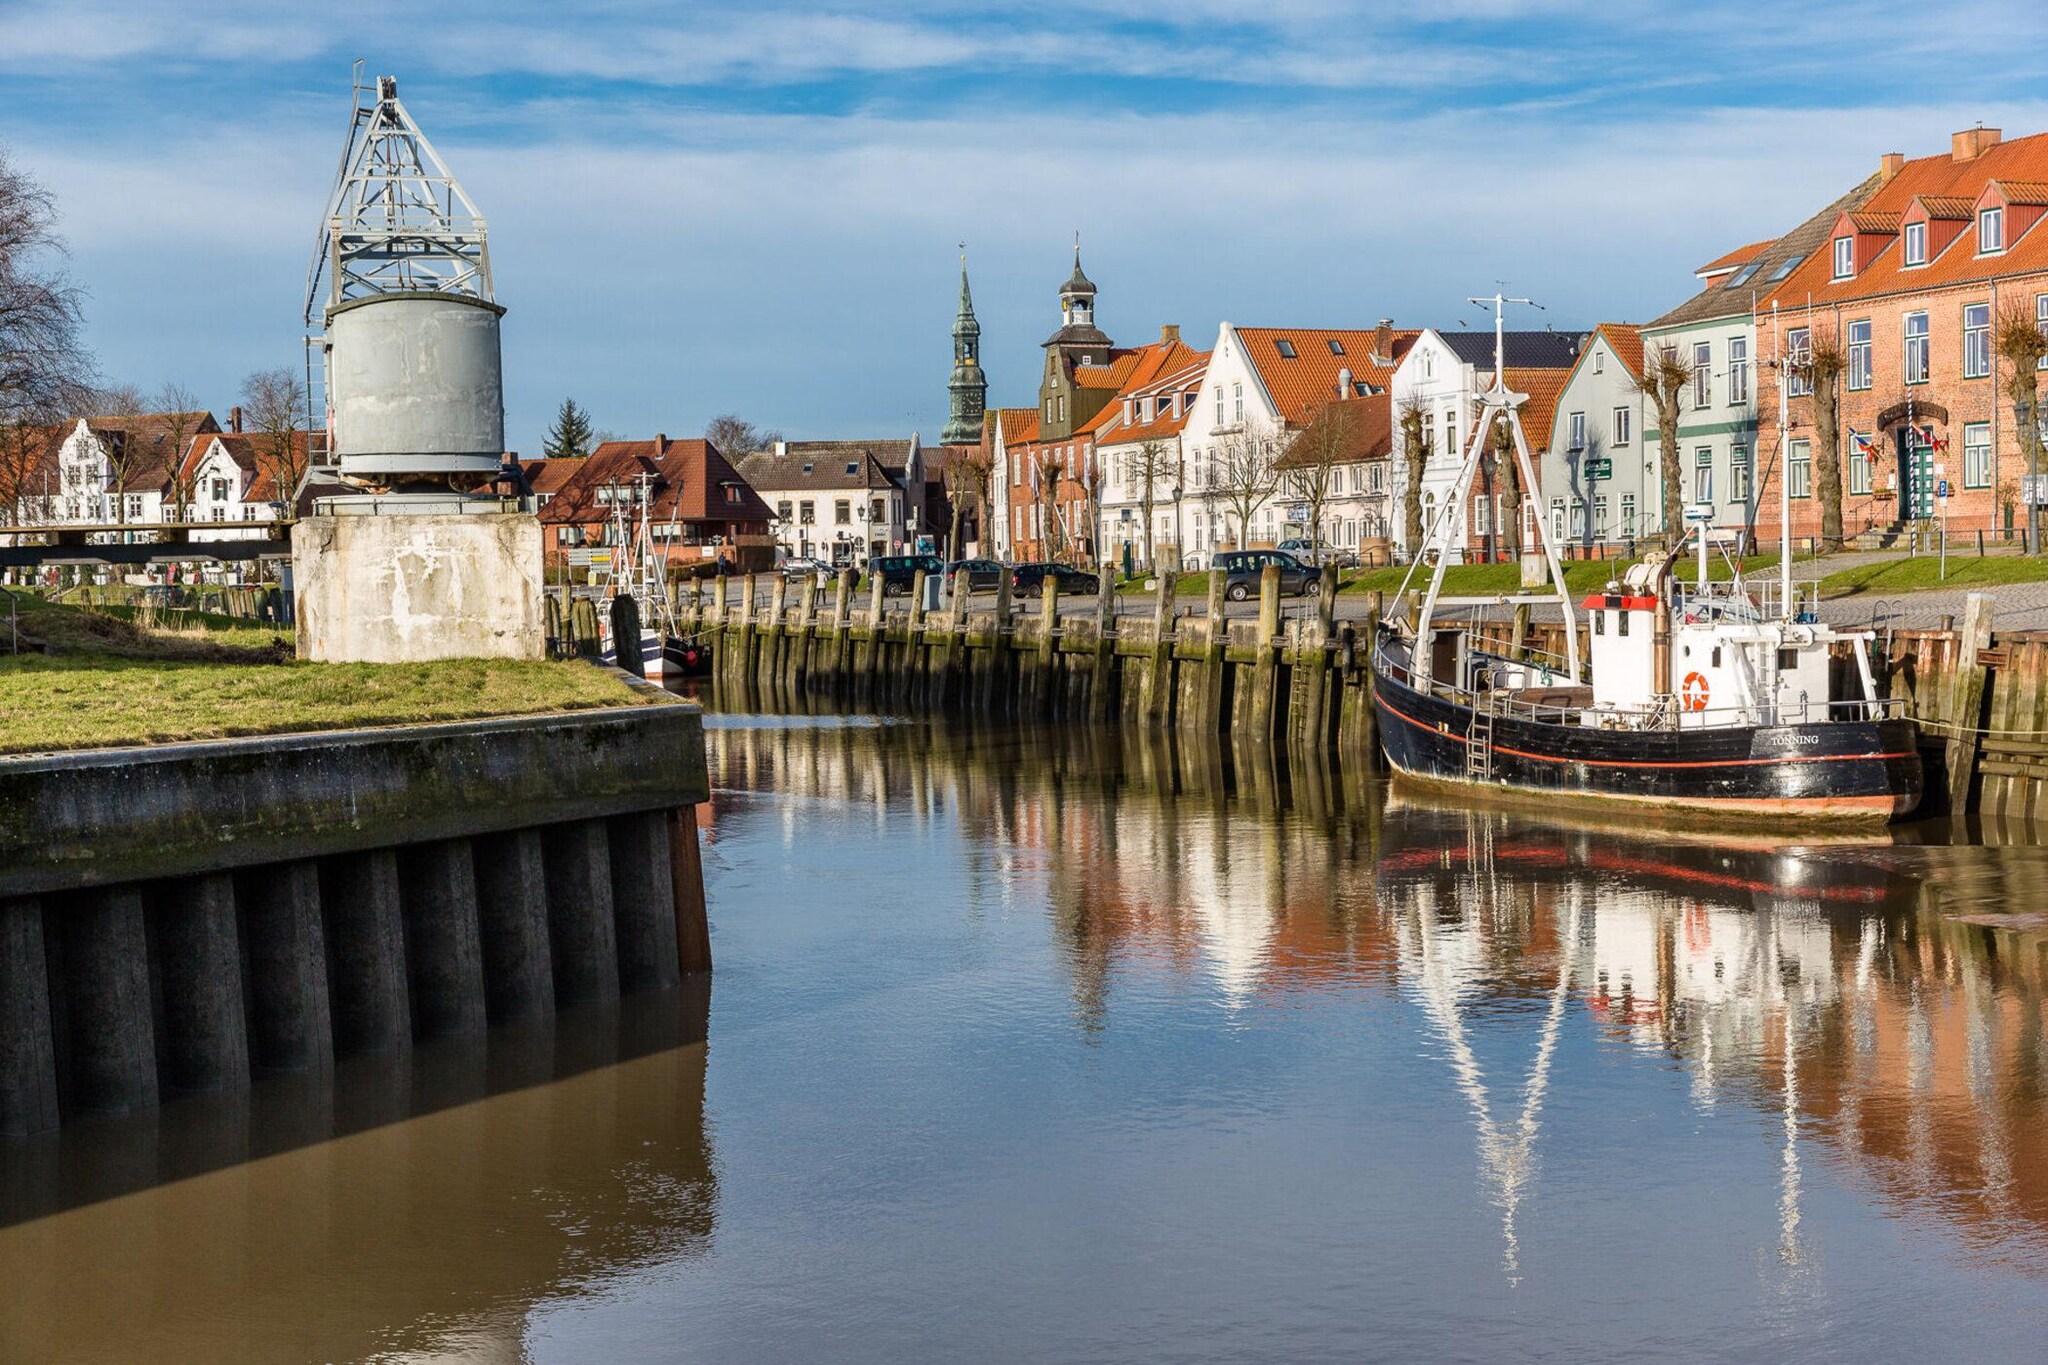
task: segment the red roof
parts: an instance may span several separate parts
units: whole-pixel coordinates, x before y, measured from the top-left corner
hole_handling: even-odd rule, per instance
[[[281,483],[288,480],[296,484],[308,468],[310,432],[295,429],[282,449],[284,459],[279,459],[280,444],[263,432],[210,432],[192,438],[179,469],[181,482],[195,478],[199,464],[216,442],[244,473],[245,486],[238,495],[241,502],[287,502],[297,489],[281,490]]]
[[[539,511],[541,521],[552,523],[588,523],[609,519],[612,505],[599,499],[599,490],[636,485],[644,476],[650,479],[649,518],[659,521],[730,521],[767,522],[773,515],[767,505],[716,448],[703,439],[604,442],[562,484],[554,497]]]
[[[1351,463],[1391,457],[1393,441],[1392,399],[1390,393],[1381,393],[1345,400],[1333,399],[1316,407],[1300,434],[1294,437],[1287,450],[1275,464],[1284,469],[1320,464],[1324,437],[1334,429],[1337,450],[1332,462]]]
[[[582,469],[586,457],[533,458],[521,462],[521,469],[529,487],[536,496],[550,496],[559,492],[569,479]]]
[[[1302,427],[1322,404],[1338,397],[1337,383],[1341,373],[1349,369],[1354,385],[1364,384],[1380,390],[1389,387],[1395,366],[1420,334],[1418,329],[1392,329],[1387,337],[1390,354],[1374,359],[1379,337],[1376,329],[1266,328],[1233,327],[1245,356],[1259,375],[1283,422]]]
[[[1038,416],[1036,408],[1005,408],[992,411],[990,417],[991,431],[997,416],[1001,419],[1002,432],[1007,443],[1015,443],[1036,441],[1038,433]]]
[[[1776,237],[1744,245],[1697,268],[1694,274],[1704,276],[1732,272],[1753,259],[1776,242]]]

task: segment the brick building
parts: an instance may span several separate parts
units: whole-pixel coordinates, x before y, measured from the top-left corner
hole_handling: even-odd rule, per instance
[[[659,435],[650,441],[606,441],[583,459],[527,462],[524,468],[529,485],[537,490],[544,553],[550,567],[566,564],[570,550],[616,544],[622,516],[629,534],[638,517],[644,485],[649,533],[657,550],[666,554],[673,570],[709,567],[722,558],[741,572],[771,567],[774,558],[769,533],[770,509],[718,450],[704,439],[675,441]]]
[[[1908,160],[1896,153],[1883,157],[1872,191],[1835,215],[1825,242],[1758,298],[1756,329],[1765,365],[1760,373],[1758,537],[1767,542],[1779,533],[1779,456],[1788,479],[1794,536],[1818,535],[1821,527],[1811,374],[1802,362],[1831,341],[1845,359],[1837,386],[1845,534],[1888,530],[1939,519],[1938,479],[1951,488],[1945,519],[1950,532],[2003,531],[2016,525],[2028,454],[2015,417],[2010,366],[1998,356],[1994,337],[2001,317],[2013,313],[2048,322],[2048,133],[2004,142],[1998,129],[1977,128],[1954,134],[1947,154]],[[1780,356],[1789,357],[1788,430],[1778,429]]]

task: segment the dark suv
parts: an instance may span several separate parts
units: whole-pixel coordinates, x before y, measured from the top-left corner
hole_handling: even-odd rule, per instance
[[[944,572],[946,563],[935,555],[891,555],[870,558],[867,567],[868,573],[882,582],[884,595],[908,595],[913,589],[915,574],[921,570],[934,577]]]
[[[1028,562],[1015,565],[1012,572],[1012,588],[1014,593],[1021,596],[1038,594],[1046,577],[1053,577],[1057,582],[1060,593],[1064,595],[1092,595],[1100,592],[1100,581],[1097,575],[1062,563],[1040,562]]]
[[[997,588],[1001,577],[1007,571],[1006,566],[993,559],[982,558],[956,561],[947,566],[946,573],[951,590],[972,592],[991,591]]]
[[[1277,550],[1254,550],[1218,553],[1211,566],[1226,572],[1225,596],[1232,601],[1245,601],[1259,592],[1262,575],[1266,565],[1277,565],[1280,570],[1280,590],[1283,595],[1319,596],[1321,591],[1320,569],[1304,564],[1291,555]]]

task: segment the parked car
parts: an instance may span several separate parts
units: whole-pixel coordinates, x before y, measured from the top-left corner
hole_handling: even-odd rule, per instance
[[[907,595],[912,591],[916,572],[922,571],[931,576],[943,573],[947,565],[936,555],[915,554],[871,557],[868,563],[868,573],[882,582],[884,595]]]
[[[836,572],[830,565],[819,559],[806,557],[789,557],[782,564],[781,571],[785,577],[799,580],[809,577],[815,577],[822,581],[830,577]]]
[[[1097,575],[1062,563],[1042,562],[1025,562],[1012,567],[1012,590],[1020,596],[1040,593],[1042,584],[1049,575],[1057,581],[1060,592],[1064,595],[1092,595],[1100,592],[1100,580]]]
[[[956,561],[948,565],[945,571],[949,590],[974,592],[996,590],[1007,567],[995,559],[977,558]]]
[[[1259,592],[1264,569],[1269,565],[1277,565],[1280,571],[1280,590],[1283,595],[1319,596],[1321,592],[1321,575],[1317,568],[1303,563],[1292,555],[1277,550],[1219,552],[1212,560],[1212,569],[1221,569],[1226,573],[1225,596],[1232,601],[1245,601]]]
[[[1354,568],[1360,566],[1357,553],[1325,543],[1318,549],[1306,538],[1291,538],[1281,541],[1276,547],[1278,551],[1292,556],[1305,565],[1335,564],[1338,568]]]

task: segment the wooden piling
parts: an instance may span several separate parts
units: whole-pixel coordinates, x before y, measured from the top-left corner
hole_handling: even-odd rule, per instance
[[[1985,656],[1991,644],[1992,599],[1986,594],[1972,593],[1967,596],[1964,624],[1959,640],[1948,711],[1952,728],[1947,744],[1950,811],[1967,811],[1979,753],[1979,733],[1985,712],[1986,686]]]

